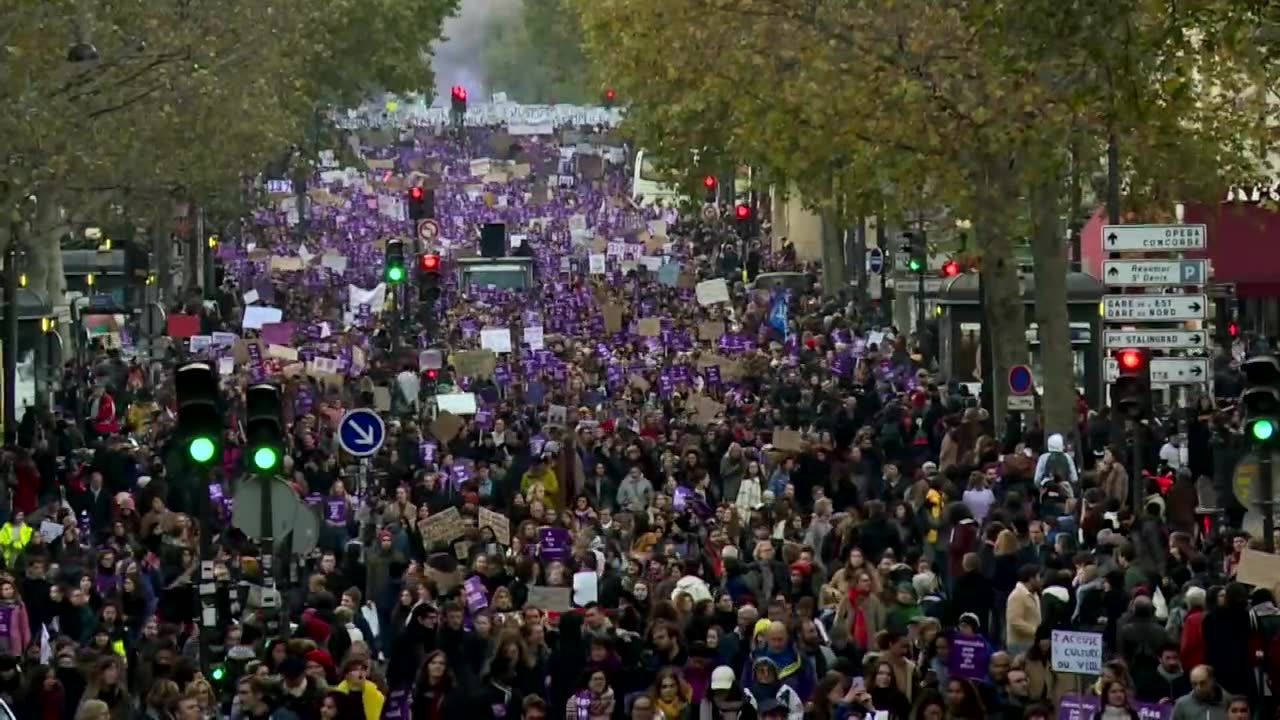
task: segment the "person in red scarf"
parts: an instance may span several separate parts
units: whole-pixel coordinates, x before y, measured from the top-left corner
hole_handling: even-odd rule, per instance
[[[862,653],[870,650],[877,634],[887,625],[887,614],[875,592],[871,574],[865,571],[860,571],[838,609],[832,631],[833,644],[839,648],[841,643],[850,643]]]
[[[113,397],[102,385],[95,389],[96,412],[94,414],[94,431],[100,435],[111,435],[120,432],[120,425],[117,418],[116,405]]]

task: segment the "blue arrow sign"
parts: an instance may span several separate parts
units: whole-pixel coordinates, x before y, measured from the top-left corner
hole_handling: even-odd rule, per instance
[[[341,449],[356,457],[366,457],[374,455],[381,448],[386,436],[385,423],[375,411],[362,408],[349,411],[343,416],[338,429],[338,438]]]
[[[867,262],[869,271],[873,274],[880,274],[884,266],[884,253],[879,247],[873,247],[868,250]]]

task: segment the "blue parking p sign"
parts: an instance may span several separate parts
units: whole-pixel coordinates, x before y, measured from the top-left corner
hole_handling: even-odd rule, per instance
[[[368,457],[374,455],[381,448],[386,436],[385,423],[375,411],[365,408],[350,410],[342,417],[338,430],[338,438],[341,449],[354,457]]]

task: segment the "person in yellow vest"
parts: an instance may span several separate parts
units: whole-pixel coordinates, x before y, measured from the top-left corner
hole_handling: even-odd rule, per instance
[[[335,690],[360,698],[364,709],[364,720],[380,720],[385,699],[383,694],[374,683],[367,680],[368,668],[368,662],[365,658],[357,656],[349,659],[343,664],[343,680]]]
[[[18,557],[29,543],[33,534],[33,530],[26,522],[25,514],[20,511],[16,511],[11,521],[0,527],[0,555],[3,559],[6,569],[14,570]]]

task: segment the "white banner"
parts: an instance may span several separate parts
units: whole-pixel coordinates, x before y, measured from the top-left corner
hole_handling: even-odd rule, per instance
[[[547,127],[600,125],[610,127],[620,125],[623,115],[620,109],[595,106],[559,105],[529,105],[507,102],[491,103],[469,103],[464,121],[467,126],[505,125],[512,134],[542,134]],[[343,129],[446,126],[452,123],[450,108],[427,106],[422,100],[415,103],[399,100],[394,112],[387,110],[386,103],[367,103],[361,107],[335,113],[334,123]]]

